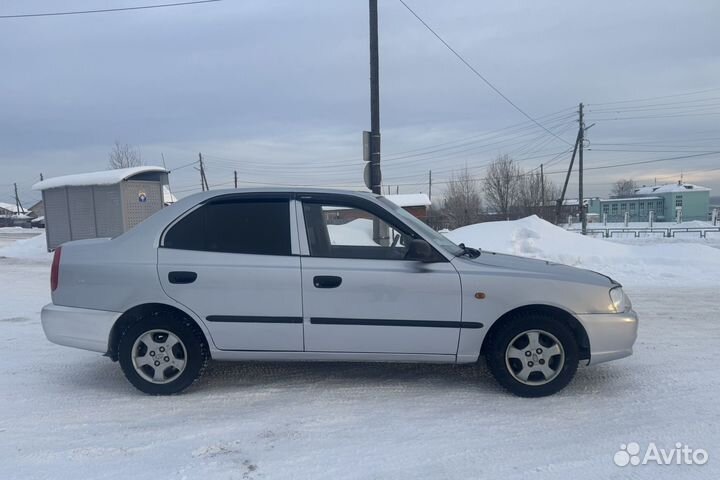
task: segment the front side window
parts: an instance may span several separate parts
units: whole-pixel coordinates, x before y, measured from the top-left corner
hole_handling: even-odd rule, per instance
[[[456,256],[462,254],[463,249],[443,235],[433,229],[425,223],[417,218],[406,210],[384,197],[378,197],[378,201],[384,204],[385,208],[393,212],[396,216],[400,218],[408,225],[425,237],[430,239],[437,245],[451,255]],[[480,245],[475,245],[479,247]]]
[[[248,200],[231,198],[218,200],[201,206],[187,215],[170,228],[164,238],[163,247],[177,249],[229,253],[268,255],[291,255],[289,200]]]
[[[678,207],[682,207],[683,205],[683,201],[682,196],[677,195],[675,201],[675,206]]]
[[[303,202],[303,211],[311,256],[322,257],[391,260],[404,260],[410,243],[414,237],[413,233],[391,223],[366,210],[354,206],[325,203]]]

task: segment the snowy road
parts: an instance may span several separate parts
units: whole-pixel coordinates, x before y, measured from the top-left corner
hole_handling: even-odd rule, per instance
[[[334,478],[606,478],[619,475],[641,478],[717,478],[720,473],[720,376],[717,372],[720,288],[694,290],[627,288],[641,317],[640,339],[633,358],[580,370],[574,382],[557,396],[536,400],[515,398],[499,390],[484,367],[399,365],[305,364],[215,364],[199,384],[182,396],[158,398],[141,395],[126,382],[117,365],[99,355],[52,345],[44,338],[39,322],[39,309],[48,299],[48,263],[0,258],[0,352],[0,479],[90,478],[187,479]],[[705,466],[615,466],[612,459],[620,444],[634,441],[671,449],[677,441],[707,450],[711,459]]]

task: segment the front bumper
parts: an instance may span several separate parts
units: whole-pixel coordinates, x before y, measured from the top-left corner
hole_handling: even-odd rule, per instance
[[[633,352],[632,348],[637,338],[638,324],[638,317],[635,311],[629,310],[625,312],[614,314],[585,314],[576,316],[587,332],[590,345],[590,359],[588,364],[596,364],[630,356]]]
[[[107,353],[110,332],[116,320],[120,317],[121,313],[99,310],[60,306],[52,304],[47,304],[42,308],[41,318],[43,329],[48,340],[57,344],[103,353]]]

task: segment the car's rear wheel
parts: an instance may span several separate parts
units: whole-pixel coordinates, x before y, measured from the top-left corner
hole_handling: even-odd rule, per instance
[[[142,392],[154,395],[165,395],[178,393],[187,388],[203,374],[209,360],[209,352],[201,332],[198,327],[187,319],[166,317],[161,315],[151,315],[127,327],[120,339],[118,346],[118,356],[121,367],[128,380]]]
[[[564,388],[573,378],[578,367],[579,353],[577,342],[570,328],[562,321],[545,314],[531,313],[517,316],[503,323],[493,334],[487,357],[489,367],[498,382],[513,394],[524,397],[539,397],[553,394]]]

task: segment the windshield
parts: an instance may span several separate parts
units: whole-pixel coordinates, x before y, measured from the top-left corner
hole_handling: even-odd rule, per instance
[[[438,246],[453,256],[457,256],[463,253],[463,249],[447,238],[443,235],[437,232],[426,224],[401,207],[389,200],[383,197],[377,197],[379,201],[412,228],[417,231],[425,237],[433,241]]]

